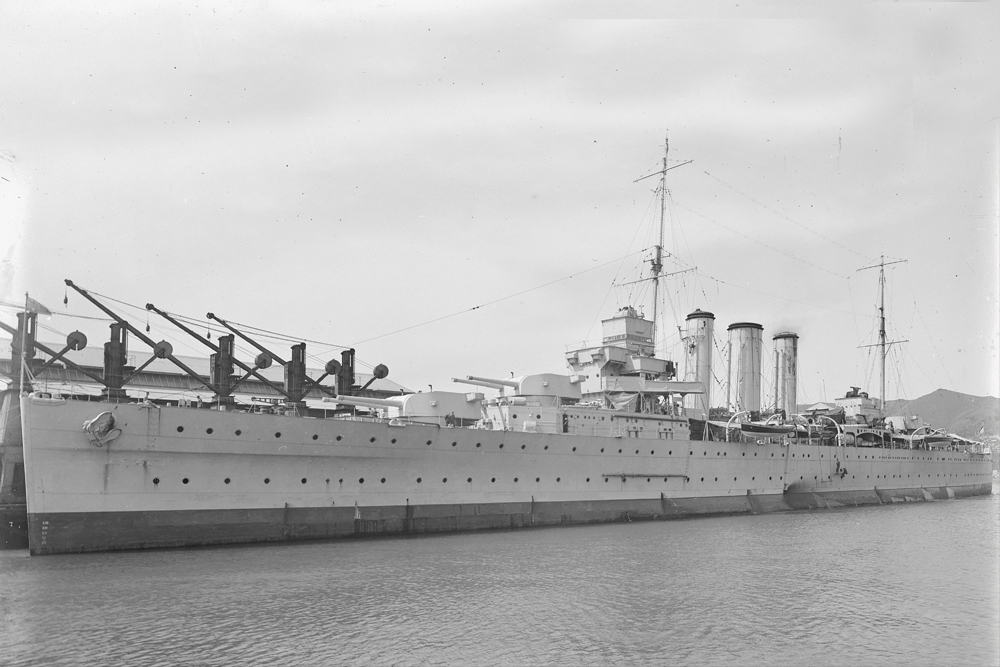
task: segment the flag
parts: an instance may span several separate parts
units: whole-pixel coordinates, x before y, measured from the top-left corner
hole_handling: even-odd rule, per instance
[[[41,303],[26,295],[25,307],[26,311],[44,315],[51,315],[52,313]]]

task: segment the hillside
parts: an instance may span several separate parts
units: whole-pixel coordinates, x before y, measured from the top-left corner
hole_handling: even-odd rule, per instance
[[[965,437],[981,440],[986,436],[1000,434],[1000,399],[988,396],[982,397],[969,395],[943,389],[939,389],[914,400],[901,399],[887,402],[888,414],[919,415],[925,423]]]

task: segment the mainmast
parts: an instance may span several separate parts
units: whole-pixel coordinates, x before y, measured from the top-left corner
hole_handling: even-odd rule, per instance
[[[879,283],[880,297],[878,310],[880,323],[879,334],[880,378],[881,391],[880,416],[885,417],[886,391],[885,366],[888,346],[906,341],[895,341],[887,342],[885,310],[884,303],[885,281],[884,266],[893,264],[906,262],[908,260],[899,260],[888,262],[884,262],[884,255],[880,255],[880,263],[858,269],[858,271],[879,267]]]

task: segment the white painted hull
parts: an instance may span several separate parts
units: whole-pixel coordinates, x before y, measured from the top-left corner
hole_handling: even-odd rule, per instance
[[[989,494],[992,488],[991,461],[986,457],[960,453],[794,444],[778,445],[525,433],[296,417],[21,397],[30,549],[35,553],[344,536],[370,532],[420,532],[748,512]],[[103,411],[111,411],[121,435],[100,448],[91,443],[81,425]]]

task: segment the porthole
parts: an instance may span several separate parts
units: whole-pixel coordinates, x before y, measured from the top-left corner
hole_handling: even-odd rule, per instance
[[[210,427],[206,429],[206,433],[208,434],[212,434],[213,432],[213,428]]]
[[[153,481],[154,485],[158,485],[160,481],[161,480],[157,477],[152,479],[154,480]]]
[[[734,477],[734,481],[737,481],[737,477]]]
[[[312,440],[318,440],[318,436],[319,435],[315,434],[312,436]]]
[[[470,476],[468,479],[467,477],[467,482],[470,483],[472,482],[472,478]]]
[[[478,448],[482,447],[481,446],[481,443],[478,443],[477,441],[476,446]]]
[[[647,478],[647,482],[648,484],[651,480],[651,478]]]
[[[539,482],[540,482],[540,478],[538,477],[536,477],[536,483]]]
[[[373,443],[377,440],[376,439],[375,437],[371,437],[370,440],[371,443]]]
[[[430,441],[429,439],[427,442],[426,440],[426,445],[430,446],[432,443],[431,439]]]
[[[557,483],[561,481],[561,478],[559,477],[557,477]]]
[[[359,483],[362,484],[364,483],[364,478],[359,478]]]
[[[224,481],[224,483],[228,485],[231,481],[230,478],[225,478]]]
[[[718,477],[715,477],[714,480],[715,481],[717,482],[718,481]]]
[[[335,437],[337,441],[341,441],[342,440],[342,436],[339,435]]]
[[[541,419],[541,415],[539,414],[537,414],[536,417],[536,419]]]
[[[269,478],[265,478],[264,481],[265,484],[269,484],[270,483],[270,479]]]
[[[182,482],[183,484],[187,484],[189,483],[189,479],[187,478],[183,478]]]
[[[416,481],[418,484],[422,482],[422,478],[418,477],[416,480]]]
[[[242,432],[238,429],[235,431],[235,435],[238,436],[240,436]]]
[[[654,455],[655,454],[655,450],[651,450],[650,453],[652,455]]]
[[[326,478],[325,482],[328,484],[330,483],[330,478]]]
[[[523,450],[525,449],[525,445],[521,445],[521,449]]]
[[[184,431],[184,427],[182,426],[178,426],[176,430],[178,431],[176,432],[182,432]]]
[[[578,448],[574,446],[572,449],[573,452],[574,450],[574,453],[577,449]]]
[[[588,478],[590,477],[586,478],[586,482],[588,483],[590,482],[590,478]]]
[[[499,445],[499,449],[503,449],[504,446],[503,443],[500,443]]]
[[[622,449],[619,449],[618,452],[620,454],[622,453]]]
[[[639,450],[638,449],[634,451],[636,452],[634,453],[639,454]]]
[[[773,477],[769,476],[769,481],[772,481],[773,479]]]
[[[752,481],[756,480],[755,479],[755,477],[752,477]]]
[[[342,478],[338,480],[339,485],[340,484],[343,484],[343,480],[344,481]]]
[[[704,477],[702,477],[701,480],[701,482],[704,482]]]
[[[514,414],[512,415],[513,419],[517,419],[518,415],[516,414]]]
[[[723,455],[724,457],[727,456],[727,452],[724,452]]]
[[[745,452],[744,453],[743,451],[742,456],[745,457]]]
[[[605,476],[604,481],[607,483],[609,480],[610,479],[606,477]]]
[[[513,483],[517,483],[518,482],[518,478],[516,476],[513,481],[515,482]]]
[[[672,455],[672,450],[670,450],[669,452],[668,450],[668,455]]]
[[[447,482],[447,478],[446,477],[442,479],[442,483],[446,483]]]
[[[457,441],[453,441],[452,445],[453,447],[457,447]]]
[[[394,438],[392,439],[391,440],[391,444],[396,444],[397,440]]]
[[[605,449],[603,448],[601,448],[600,452],[603,453],[604,453]]]
[[[549,446],[547,445],[543,447],[545,448],[543,449],[548,450],[549,448]]]
[[[306,484],[307,482],[307,478],[302,478],[301,481],[302,484]],[[383,481],[384,483],[384,480]]]
[[[280,438],[281,437],[281,433],[280,432],[276,432],[275,435],[276,438]]]
[[[494,476],[492,479],[491,477],[491,483],[495,483],[496,479]]]

